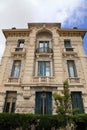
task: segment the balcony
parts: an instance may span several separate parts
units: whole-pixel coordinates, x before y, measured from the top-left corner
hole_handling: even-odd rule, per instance
[[[8,78],[7,82],[5,84],[6,86],[10,85],[19,86],[21,82],[21,79],[19,78],[9,77],[11,78]]]
[[[44,47],[40,48],[38,48],[36,49],[36,53],[53,53],[53,52],[52,48],[46,47],[42,48]]]
[[[78,77],[69,77],[68,80],[70,86],[82,86],[82,83],[80,78]]]
[[[67,52],[71,52],[70,51],[72,52],[74,49],[72,47],[69,47],[65,48]]]
[[[51,85],[56,83],[55,80],[55,78],[50,76],[46,77],[48,76],[41,76],[43,77],[35,76],[33,79],[33,83],[35,84],[42,85],[46,85],[46,86],[50,84]]]
[[[24,57],[26,53],[26,52],[25,48],[18,47],[16,48],[12,48],[11,53],[12,56],[15,57]]]
[[[35,52],[37,57],[40,56],[47,56],[48,57],[53,55],[53,49],[48,47],[43,47],[45,48],[41,47],[43,48],[37,48]]]
[[[75,48],[69,47],[65,48],[62,50],[62,55],[65,57],[70,56],[77,57],[78,55],[76,51],[73,49]]]
[[[80,83],[80,78],[76,77],[70,77],[69,80],[70,83]]]

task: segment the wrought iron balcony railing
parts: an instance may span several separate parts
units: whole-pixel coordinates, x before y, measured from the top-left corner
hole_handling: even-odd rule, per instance
[[[43,48],[38,48],[36,49],[36,53],[53,53],[53,49],[48,47],[41,47]]]
[[[66,47],[66,51],[73,51],[73,48],[71,47]]]
[[[18,47],[14,49],[16,50],[14,51],[23,51],[23,48]]]

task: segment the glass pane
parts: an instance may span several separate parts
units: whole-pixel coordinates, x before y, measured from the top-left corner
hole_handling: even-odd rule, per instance
[[[69,77],[77,77],[77,73],[76,69],[75,62],[71,60],[69,60],[68,62],[67,60],[67,65],[68,69]]]
[[[44,44],[43,43],[39,43],[39,48],[43,48],[44,46]]]
[[[40,41],[39,44],[39,51],[42,52],[47,52],[48,50],[49,45],[49,41]]]
[[[15,110],[15,106],[17,93],[16,91],[7,91],[6,93],[6,97],[4,111],[7,112],[14,112]]]
[[[23,48],[24,47],[24,43],[20,43],[20,46],[18,47]]]
[[[40,76],[44,76],[44,63],[43,65],[44,62],[43,61],[39,61],[38,64],[38,75]]]
[[[49,41],[45,41],[45,43],[44,47],[47,47],[45,48],[49,47]]]
[[[44,46],[43,42],[41,43],[40,41],[39,46],[39,50],[40,52],[44,52]]]
[[[44,61],[39,61],[38,64],[38,75],[41,76],[50,76],[50,62],[46,61],[48,62]]]
[[[69,65],[70,69],[70,73],[71,77],[74,77],[74,63],[72,62],[71,61]]]
[[[50,62],[47,61],[46,64],[46,76],[50,76]]]
[[[50,68],[46,68],[46,76],[50,76]]]
[[[13,71],[11,76],[15,77],[13,78],[18,78],[19,76],[20,71],[21,61],[14,61],[13,68],[13,70],[11,71]]]
[[[64,44],[65,48],[71,47],[71,45],[70,41],[64,41]]]

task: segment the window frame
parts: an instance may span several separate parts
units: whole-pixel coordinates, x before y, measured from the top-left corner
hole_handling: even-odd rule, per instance
[[[51,76],[51,65],[50,61],[38,61],[38,76]],[[49,75],[47,75],[47,63],[49,63]],[[40,69],[39,71],[40,67],[39,69],[40,64],[42,64],[42,74],[40,74]]]
[[[19,78],[21,69],[21,60],[14,60],[13,63],[11,71],[11,76],[9,77],[15,78]],[[20,62],[18,63],[19,65],[17,66],[17,70],[15,70],[16,67],[15,66],[16,62]],[[17,73],[17,71],[18,71],[18,72]]]
[[[72,91],[71,94],[72,108],[73,109],[78,108],[77,114],[78,113],[81,114],[79,113],[84,113],[84,107],[83,103],[82,92],[80,91]]]
[[[17,47],[20,48],[24,48],[24,44],[25,40],[23,39],[19,39],[18,42]],[[22,47],[21,45],[22,43]]]
[[[17,95],[17,91],[6,91],[6,95],[5,100],[4,107],[3,111],[5,112],[14,113],[15,111],[16,103]],[[8,106],[8,104],[9,104],[9,105]]]
[[[42,60],[42,58],[40,58],[35,60],[34,71],[34,76],[37,77],[38,77],[38,62],[41,61],[48,61],[50,62],[50,70],[51,72],[49,77],[55,76],[54,75],[54,71],[53,64],[54,66],[53,61],[53,59],[47,59],[49,58],[45,59],[47,58],[43,58],[44,59]]]
[[[64,47],[67,48],[72,48],[71,43],[72,42],[68,39],[64,40]],[[67,45],[68,42],[68,47]]]
[[[76,65],[74,60],[67,60],[67,62],[68,74],[69,78],[74,78],[78,77],[77,72]],[[69,67],[73,66],[72,67],[72,68]],[[72,69],[72,70],[71,71],[71,69]],[[73,72],[72,73],[72,71],[73,71]]]

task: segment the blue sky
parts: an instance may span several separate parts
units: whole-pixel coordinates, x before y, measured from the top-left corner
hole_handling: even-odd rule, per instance
[[[75,27],[82,28],[86,28],[87,30],[87,0],[0,0],[0,56],[1,58],[5,47],[5,40],[4,36],[2,32],[2,29],[9,29],[13,27],[20,28],[27,28],[27,23],[32,22],[61,22],[63,28],[71,28]],[[87,33],[84,39],[84,49],[87,56]]]

